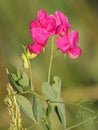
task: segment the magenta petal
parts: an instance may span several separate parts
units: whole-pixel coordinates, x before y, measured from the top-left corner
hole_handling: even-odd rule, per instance
[[[58,34],[62,35],[62,32],[61,31],[65,32],[66,35],[68,32],[69,27],[70,29],[70,23],[69,25],[67,16],[65,16],[62,12],[58,11],[56,11],[54,17],[55,15],[57,29],[56,30],[56,34]],[[63,34],[64,34],[64,33],[63,32]]]
[[[30,24],[30,29],[37,27],[40,27],[40,24],[36,21],[31,21]]]
[[[72,47],[77,45],[79,40],[79,35],[78,31],[75,30],[71,32],[67,35],[69,35],[70,43],[70,44]]]
[[[68,23],[68,19],[67,16],[65,16],[62,12],[58,11],[56,11],[55,14],[57,25],[59,25],[65,23],[69,25]]]
[[[28,44],[29,51],[32,55],[32,53],[38,54],[42,52],[43,48],[43,47],[38,44],[34,43],[29,45]]]
[[[44,21],[42,26],[51,34],[49,35],[54,35],[55,33],[56,26],[56,22],[53,16],[51,15],[52,16],[48,16]]]
[[[40,24],[48,15],[45,10],[39,10],[37,16],[37,20]]]
[[[61,36],[65,36],[68,32],[68,30],[66,30],[65,32],[64,27],[63,25],[59,25],[56,29],[56,34],[60,34]]]
[[[76,47],[78,46],[74,47],[68,50],[68,54],[70,58],[75,59],[79,57],[80,57],[81,53],[82,55],[82,50],[78,47]]]
[[[56,44],[57,48],[61,50],[63,52],[61,53],[66,53],[68,50],[70,46],[69,41],[69,40],[68,36],[64,36],[66,37],[58,37],[56,41]]]
[[[49,36],[48,32],[44,29],[40,27],[36,27],[38,28],[34,28],[30,30],[31,35],[33,40],[38,44],[43,45],[41,46],[45,46],[45,45],[47,41]]]

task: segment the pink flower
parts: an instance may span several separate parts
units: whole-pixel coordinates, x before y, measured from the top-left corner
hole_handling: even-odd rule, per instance
[[[66,35],[68,32],[68,31],[70,28],[71,27],[69,23],[68,24],[68,20],[67,16],[65,16],[62,12],[58,11],[56,11],[54,15],[55,16],[56,24],[56,34],[60,34],[62,36]]]
[[[46,29],[47,31],[50,35],[54,35],[55,34],[56,24],[55,17],[53,15],[49,15],[45,12],[47,11],[41,10],[39,10],[37,16],[37,20],[40,24],[42,28]]]
[[[47,31],[45,32],[48,33],[49,37],[50,36],[55,34],[56,24],[56,22],[54,16],[53,15],[49,15],[45,12],[47,11],[41,10],[39,10],[37,16],[37,20],[33,21],[30,22],[30,32],[33,32],[31,30],[35,28],[41,28]],[[32,37],[33,39],[32,33],[30,33]]]
[[[49,35],[47,31],[43,28],[39,27],[35,27],[35,28],[30,29],[31,36],[34,41],[35,42],[40,45],[43,46],[45,46],[47,41],[49,37]]]
[[[33,53],[38,54],[42,52],[43,48],[44,47],[36,43],[31,43],[33,44],[29,44],[28,47],[30,53],[32,54]]]
[[[31,21],[30,24],[30,33],[33,40],[35,44],[31,44],[29,47],[30,52],[37,53],[37,54],[41,52],[43,47],[45,46],[50,35],[51,36],[55,34],[56,24],[56,22],[54,17],[53,15],[49,15],[45,12],[47,11],[41,10],[39,10],[37,15],[37,19],[35,21]]]
[[[65,54],[66,52],[69,56],[69,57],[74,59],[80,56],[82,52],[80,48],[77,46],[79,39],[79,35],[77,31],[73,31],[71,32],[66,35],[62,37],[61,36],[57,38],[56,42],[57,48],[61,50],[63,54],[64,53]]]
[[[68,21],[68,20],[67,16],[62,13],[63,12],[57,11],[56,10],[55,14],[50,15],[49,16],[45,10],[39,10],[37,14],[36,20],[34,20],[30,22],[30,33],[32,38],[34,42],[35,43],[31,44],[28,46],[30,53],[34,53],[37,54],[41,53],[47,42],[49,37],[54,35],[59,34],[59,36],[56,41],[57,48],[63,53],[65,54],[66,53],[68,54],[70,58],[76,58],[80,56],[82,52],[82,50],[78,47],[78,43],[79,39],[78,32],[76,31],[69,32],[70,27],[71,27]]]

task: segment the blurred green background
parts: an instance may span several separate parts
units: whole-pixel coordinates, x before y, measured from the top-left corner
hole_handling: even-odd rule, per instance
[[[51,78],[54,75],[58,75],[62,80],[62,95],[65,102],[70,102],[78,101],[82,99],[90,98],[96,100],[96,104],[91,106],[98,110],[97,102],[98,96],[98,0],[47,0],[9,0],[0,0],[0,60],[0,89],[1,87],[0,94],[0,130],[6,130],[9,124],[8,123],[9,119],[8,114],[6,107],[3,102],[3,100],[6,94],[6,87],[7,77],[5,72],[5,68],[9,68],[10,71],[14,71],[16,67],[22,70],[23,68],[23,64],[21,59],[21,55],[22,51],[21,43],[26,45],[33,42],[29,33],[29,24],[31,20],[35,19],[37,11],[40,9],[45,9],[49,14],[53,13],[57,10],[61,11],[67,15],[69,19],[69,23],[72,25],[71,30],[75,29],[79,31],[80,39],[79,46],[83,49],[83,53],[81,57],[75,60],[73,60],[67,57],[65,59],[59,51],[58,56],[54,58],[52,71]],[[38,91],[41,91],[41,87],[42,82],[46,81],[47,77],[49,61],[50,53],[50,48],[49,43],[46,48],[46,52],[40,55],[32,61],[32,65],[33,81]],[[69,126],[77,122],[74,116],[75,116],[74,110],[72,110],[68,107],[69,112],[68,117],[68,126]],[[73,130],[98,130],[98,125],[94,124],[78,127]],[[29,126],[30,121],[25,118],[23,124]],[[56,130],[60,130],[60,126],[57,126]],[[35,126],[33,129],[40,129]],[[88,113],[88,118],[90,116]]]

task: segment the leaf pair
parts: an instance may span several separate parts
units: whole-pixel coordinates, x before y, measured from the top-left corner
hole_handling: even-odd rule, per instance
[[[24,113],[32,120],[36,123],[36,122],[32,109],[32,105],[30,101],[25,97],[21,95],[18,95],[17,93],[16,97],[17,101],[21,108]]]
[[[54,79],[54,82],[52,86],[46,82],[43,84],[42,88],[43,92],[47,99],[48,101],[49,99],[50,103],[54,103],[54,108],[57,115],[64,128],[65,129],[66,129],[66,125],[65,110],[65,106],[63,101],[60,96],[61,94],[61,81],[59,77],[55,76],[54,75],[53,81]]]
[[[44,120],[45,114],[45,110],[40,99],[39,98],[34,96],[33,101],[33,110],[34,116],[37,122],[42,123]]]
[[[66,123],[65,110],[65,106],[62,99],[60,99],[59,102],[60,103],[56,103],[54,109],[55,107],[55,111],[58,117],[64,128],[65,130],[66,128]]]
[[[20,73],[17,69],[17,73],[15,74],[16,73],[12,73],[8,74],[8,78],[10,83],[15,87],[18,92],[23,92],[23,88],[26,87],[30,86],[29,85],[29,79],[28,75],[24,72]]]
[[[53,77],[54,82],[52,86],[46,82],[43,84],[42,89],[43,93],[47,98],[48,100],[52,101],[56,101],[60,98],[61,88],[61,81],[59,77],[55,76],[54,75],[54,79]]]

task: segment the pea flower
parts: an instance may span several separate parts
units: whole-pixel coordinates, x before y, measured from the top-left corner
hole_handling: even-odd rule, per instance
[[[69,57],[74,59],[77,58],[81,55],[82,51],[78,46],[77,44],[78,44],[79,39],[79,35],[77,31],[75,30],[62,37],[60,36],[57,38],[56,43],[58,49],[62,51],[61,52],[65,54],[66,52],[69,56]]]
[[[55,34],[56,23],[55,19],[53,15],[49,15],[45,12],[47,11],[41,10],[39,10],[37,15],[37,19],[35,21],[31,21],[30,26],[30,33],[32,38],[34,42],[35,43],[33,43],[28,46],[29,50],[31,53],[35,53],[37,54],[41,53],[46,44],[49,37]]]
[[[74,30],[71,32],[69,32],[70,27],[71,29],[71,24],[70,26],[67,16],[62,13],[63,12],[57,11],[54,14],[48,15],[46,11],[44,10],[39,10],[37,14],[36,20],[31,21],[30,24],[30,33],[33,40],[33,43],[28,46],[30,54],[31,53],[37,54],[41,53],[47,42],[50,36],[52,36],[57,35],[56,44],[57,48],[64,54],[68,54],[70,58],[72,58],[74,59],[80,56],[82,52],[82,51],[79,46],[78,48],[79,36],[78,31]]]
[[[55,34],[56,24],[56,23],[54,15],[49,15],[45,12],[47,11],[41,10],[39,10],[37,16],[37,20],[40,24],[42,28],[46,29],[46,30],[49,34],[50,36]]]
[[[65,16],[62,12],[58,11],[56,11],[54,15],[55,16],[56,24],[56,34],[60,34],[62,36],[66,35],[68,32],[68,31],[70,28],[71,27],[69,23],[68,24],[68,20],[67,16]]]
[[[36,43],[32,43],[31,45],[30,43],[28,47],[31,54],[33,54],[31,53],[37,54],[41,53],[43,49],[43,46],[40,45]]]
[[[79,36],[78,31],[75,30],[71,32],[69,32],[69,30],[71,26],[68,21],[67,15],[66,17],[62,12],[58,11],[56,11],[54,17],[55,15],[56,23],[56,34],[59,34],[59,36],[56,41],[56,44],[58,49],[62,51],[61,52],[65,54],[66,52],[69,56],[69,57],[74,59],[80,56],[82,52],[82,51],[77,45],[79,40]]]

